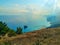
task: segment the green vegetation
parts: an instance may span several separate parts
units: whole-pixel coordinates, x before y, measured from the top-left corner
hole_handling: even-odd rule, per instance
[[[0,35],[4,36],[9,30],[9,28],[5,23],[1,22],[0,23]]]
[[[37,40],[34,45],[41,45],[39,40]]]
[[[16,35],[17,34],[22,34],[22,28],[21,27],[17,27]]]
[[[16,36],[16,32],[13,30],[9,30],[8,35],[8,37],[15,36]]]
[[[2,22],[1,20],[0,22],[0,36],[9,36],[7,37],[16,36],[18,34],[22,34],[22,28],[20,27],[19,26],[15,32],[14,30],[9,28],[6,23]]]
[[[8,42],[0,42],[0,45],[11,45],[10,41],[6,41]]]
[[[38,39],[36,42],[36,45],[40,45],[40,43]]]
[[[12,44],[8,41],[9,42],[5,42],[2,44],[6,45],[10,45]]]

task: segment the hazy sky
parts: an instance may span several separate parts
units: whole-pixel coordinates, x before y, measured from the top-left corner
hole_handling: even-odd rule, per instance
[[[46,14],[51,13],[54,9],[55,11],[56,7],[60,7],[60,1],[58,0],[0,0],[0,15],[19,15],[23,13],[23,14],[27,13],[31,13],[36,15],[37,14]]]
[[[41,27],[47,27],[51,25],[50,22],[47,21],[47,17],[46,17],[47,15],[54,15],[57,16],[56,14],[58,14],[59,15],[59,13],[60,11],[59,10],[60,10],[60,0],[0,0],[0,21],[3,21],[6,22],[10,27],[19,26],[19,23],[20,25],[28,25],[30,27],[30,29],[32,29],[33,30],[34,28],[37,29]],[[12,24],[14,24],[14,26]],[[58,16],[59,17],[59,16]],[[35,27],[36,27],[36,28]],[[33,28],[33,29],[32,28]]]

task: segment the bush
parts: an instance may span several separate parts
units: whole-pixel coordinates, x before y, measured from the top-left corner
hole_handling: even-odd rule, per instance
[[[13,30],[9,30],[8,35],[9,37],[16,36],[16,32]]]
[[[16,32],[8,27],[7,24],[0,21],[0,35],[3,36],[7,36],[11,37],[12,36],[16,36],[16,34],[22,34],[22,28],[21,27],[17,27],[17,28]]]
[[[4,36],[7,32],[8,32],[9,28],[6,23],[0,22],[0,35]]]
[[[22,34],[22,28],[21,27],[17,27],[16,34]]]
[[[4,45],[10,45],[12,44],[8,41],[9,42],[4,42]]]
[[[35,43],[35,45],[41,45],[39,40],[38,39]]]

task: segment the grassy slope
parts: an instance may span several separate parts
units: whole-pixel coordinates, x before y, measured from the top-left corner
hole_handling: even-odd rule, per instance
[[[60,28],[58,27],[59,28],[55,28],[43,29],[36,31],[27,33],[25,34],[15,36],[17,37],[5,38],[4,40],[0,40],[0,45],[3,45],[4,42],[6,45],[10,45],[8,44],[13,45],[36,45],[37,41],[40,45],[60,45]]]

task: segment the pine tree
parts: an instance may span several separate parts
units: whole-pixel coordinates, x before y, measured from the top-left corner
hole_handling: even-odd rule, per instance
[[[22,34],[22,28],[21,27],[17,27],[17,29],[16,33],[18,34]]]

